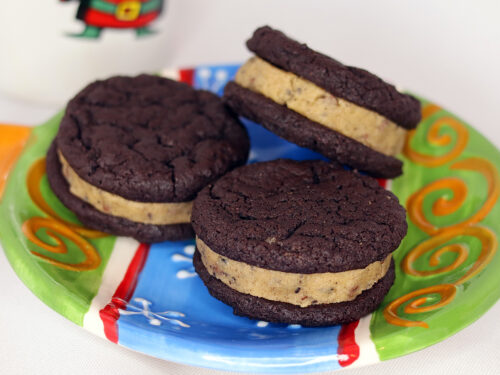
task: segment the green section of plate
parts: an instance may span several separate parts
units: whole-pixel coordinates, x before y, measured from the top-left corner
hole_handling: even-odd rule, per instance
[[[401,264],[404,257],[415,247],[430,237],[408,218],[408,234],[395,254],[396,270],[396,281],[383,303],[373,316],[371,323],[371,334],[379,355],[382,360],[398,357],[434,344],[454,334],[480,317],[500,298],[500,257],[498,252],[482,272],[462,284],[456,286],[456,294],[449,304],[426,312],[408,314],[403,309],[417,297],[413,297],[396,311],[401,318],[411,321],[421,321],[428,324],[428,329],[420,326],[406,327],[389,324],[383,314],[385,307],[392,301],[408,293],[423,288],[447,283],[454,284],[470,270],[481,252],[481,243],[477,237],[458,235],[442,245],[463,244],[469,253],[464,263],[454,270],[424,277],[409,275],[402,271]],[[459,170],[450,168],[454,163],[470,158],[480,158],[490,162],[495,170],[500,163],[500,154],[497,149],[475,130],[445,110],[439,110],[423,121],[419,126],[410,147],[420,153],[436,157],[447,153],[457,144],[457,132],[451,128],[444,118],[452,118],[460,122],[467,131],[468,139],[466,147],[457,157],[441,166],[429,167],[414,162],[404,156],[404,175],[393,181],[392,190],[398,197],[401,203],[407,205],[408,198],[420,189],[434,181],[450,177],[461,179],[467,187],[466,198],[457,210],[449,214],[441,216],[432,214],[432,205],[439,197],[452,198],[454,193],[448,188],[443,188],[429,194],[423,199],[423,212],[426,218],[437,227],[449,226],[461,222],[470,217],[483,206],[488,194],[488,183],[483,174],[476,170]],[[432,270],[449,265],[458,257],[455,253],[447,252],[442,255],[438,266],[430,267],[429,262],[430,255],[443,246],[438,246],[415,261],[414,268],[421,271]],[[495,233],[500,233],[500,206],[497,202],[485,218],[475,225],[491,229]],[[430,143],[427,137],[430,127],[440,120],[444,124],[438,135],[449,135],[451,139],[450,145],[437,146]],[[428,298],[423,306],[431,306],[441,301],[438,293],[421,295]]]
[[[80,262],[85,258],[83,254],[73,242],[60,237],[66,245],[68,250],[66,254],[58,254],[45,250],[28,240],[22,230],[23,224],[32,217],[47,218],[46,214],[30,200],[26,181],[29,169],[36,161],[45,156],[47,150],[57,131],[62,116],[61,112],[42,126],[34,128],[26,146],[10,175],[0,206],[0,240],[10,263],[20,278],[43,302],[56,311],[79,325],[83,325],[83,318],[88,309],[93,298],[97,293],[105,266],[113,248],[115,237],[108,236],[88,241],[98,250],[101,260],[100,266],[95,269],[85,272],[72,271],[55,266],[32,254],[33,250],[53,259],[72,264]],[[44,199],[63,219],[75,223],[79,223],[75,216],[61,204],[52,192],[45,176],[41,179],[40,190]],[[47,244],[56,245],[54,239],[49,237],[46,229],[38,229],[37,236]]]

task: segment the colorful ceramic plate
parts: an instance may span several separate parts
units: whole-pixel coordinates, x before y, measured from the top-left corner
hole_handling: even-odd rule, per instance
[[[496,302],[500,295],[500,259],[497,253],[497,236],[500,232],[499,177],[500,154],[486,139],[451,113],[423,99],[423,120],[416,132],[410,132],[404,152],[404,175],[390,182],[380,181],[397,195],[408,211],[409,233],[394,256],[397,266],[396,282],[380,307],[374,314],[348,325],[323,328],[304,328],[293,325],[277,325],[234,316],[230,308],[210,296],[192,268],[193,241],[169,242],[148,246],[127,238],[105,237],[81,227],[73,215],[57,199],[50,190],[45,175],[44,155],[57,130],[61,114],[34,129],[4,126],[0,128],[0,177],[10,171],[0,206],[0,238],[11,265],[25,284],[43,301],[53,309],[77,324],[120,345],[163,359],[212,368],[253,372],[298,373],[329,370],[372,363],[401,356],[441,341],[476,320]],[[282,140],[255,124],[247,122],[252,144],[250,162],[286,157],[297,159],[318,158],[316,154]],[[224,85],[234,74],[238,66],[207,66],[194,69],[164,72],[196,86],[220,93]],[[5,182],[2,176],[0,183],[0,193]]]

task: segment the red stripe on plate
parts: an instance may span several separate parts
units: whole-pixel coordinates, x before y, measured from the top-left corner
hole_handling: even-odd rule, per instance
[[[129,265],[124,277],[115,292],[111,300],[99,313],[101,319],[103,323],[105,336],[112,342],[117,343],[118,341],[118,328],[116,323],[120,316],[119,309],[125,309],[127,304],[134,292],[137,285],[138,277],[144,266],[148,256],[150,245],[146,244],[140,244],[132,260]]]
[[[345,367],[350,365],[356,361],[359,357],[360,353],[360,349],[358,345],[355,340],[355,330],[359,323],[359,320],[354,322],[347,324],[342,325],[341,329],[338,336],[338,348],[339,362],[340,366]]]
[[[377,181],[381,187],[386,188],[387,184],[387,179],[379,178],[377,178]]]
[[[194,81],[194,74],[195,70],[193,69],[183,69],[179,70],[179,81],[184,82],[190,85],[193,85]]]

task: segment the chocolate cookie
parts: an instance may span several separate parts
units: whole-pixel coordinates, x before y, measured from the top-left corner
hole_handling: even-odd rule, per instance
[[[224,100],[235,112],[257,122],[285,139],[314,150],[330,158],[377,177],[391,178],[402,174],[402,162],[395,158],[402,150],[408,129],[414,128],[420,120],[420,103],[413,97],[400,93],[391,85],[364,70],[346,66],[303,45],[268,27],[264,27],[257,30],[248,42],[249,48],[257,54],[240,67],[233,82],[226,86]],[[261,106],[265,107],[266,113],[261,113]]]
[[[140,240],[150,242],[189,237],[192,232],[189,226],[192,201],[199,190],[231,169],[246,162],[249,146],[246,130],[215,94],[194,89],[185,84],[156,76],[142,75],[135,77],[115,77],[90,84],[69,102],[54,143],[54,147],[63,179],[67,181],[68,187],[56,187],[55,176],[49,174],[49,181],[57,194],[63,194],[66,198],[60,197],[80,218],[85,225],[114,234],[131,235]],[[68,192],[86,205],[82,205],[67,197]],[[96,212],[90,213],[89,206]]]
[[[407,232],[406,213],[395,195],[379,186],[376,180],[322,161],[296,161],[280,159],[275,161],[251,164],[234,170],[201,191],[195,200],[192,215],[192,224],[197,235],[212,249],[223,256],[255,266],[278,271],[300,273],[339,272],[366,267],[370,263],[384,259],[397,247]]]
[[[347,66],[332,58],[310,49],[306,44],[302,44],[288,37],[283,33],[268,26],[264,26],[257,29],[247,43],[248,48],[262,58],[283,69],[294,73],[299,76],[303,77],[336,96],[347,100],[358,105],[372,110],[392,120],[400,126],[409,129],[415,128],[421,119],[421,113],[420,102],[412,96],[401,93],[392,85],[384,81],[375,75],[365,70],[355,67]]]
[[[195,200],[192,215],[192,224],[197,237],[196,243],[203,268],[198,264],[198,272],[207,272],[212,278],[200,275],[213,295],[234,307],[238,314],[287,323],[304,322],[309,325],[332,324],[332,320],[326,320],[327,310],[332,307],[332,316],[340,317],[336,311],[342,306],[353,306],[354,311],[372,311],[380,302],[392,282],[393,276],[386,276],[392,281],[383,281],[390,269],[392,252],[398,247],[407,230],[405,211],[395,196],[378,185],[376,180],[322,161],[296,161],[280,159],[275,161],[248,165],[234,170],[200,192]],[[365,293],[371,302],[353,302]],[[276,316],[280,306],[286,310],[281,319]],[[350,319],[344,315],[337,323]],[[378,289],[371,291],[377,284],[384,284]],[[260,308],[247,310],[253,304]],[[351,321],[360,317],[353,313]]]

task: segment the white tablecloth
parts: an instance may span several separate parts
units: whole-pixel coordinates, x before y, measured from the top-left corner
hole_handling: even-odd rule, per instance
[[[404,2],[400,1],[300,1],[256,0],[246,1],[224,0],[170,0],[167,13],[171,35],[168,47],[173,51],[171,61],[166,61],[165,66],[190,66],[198,64],[242,61],[249,55],[242,43],[258,25],[269,24],[281,29],[320,50],[350,64],[364,67],[453,111],[486,135],[496,146],[500,147],[499,117],[500,57],[500,3],[494,0],[469,2],[454,0]],[[0,251],[0,294],[2,301],[0,312],[0,374],[7,374],[149,374],[222,374],[222,372],[185,366],[148,357],[117,346],[92,335],[57,314],[41,303],[19,280]],[[500,359],[498,346],[500,342],[499,303],[475,323],[447,340],[414,354],[365,368],[346,370],[346,374],[487,374],[500,374]],[[63,105],[42,106],[0,96],[0,121],[34,125],[44,121]]]

